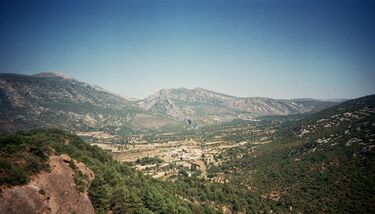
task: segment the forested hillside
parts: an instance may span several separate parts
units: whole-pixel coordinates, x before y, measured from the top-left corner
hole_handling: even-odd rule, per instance
[[[21,133],[1,135],[0,140],[1,149],[0,168],[0,185],[4,188],[27,183],[32,175],[42,170],[48,171],[49,169],[46,163],[50,155],[68,154],[72,158],[82,162],[95,172],[95,178],[91,183],[87,182],[87,177],[81,175],[75,178],[77,188],[84,188],[88,187],[89,197],[97,213],[107,213],[110,209],[115,213],[220,213],[224,205],[231,209],[238,199],[242,205],[247,205],[246,209],[255,211],[263,208],[257,195],[240,190],[231,185],[219,184],[209,184],[202,180],[188,179],[172,183],[153,179],[138,172],[127,165],[113,160],[109,154],[99,148],[85,143],[79,137],[57,130],[36,130]],[[234,207],[239,210],[242,207]]]
[[[252,191],[261,194],[263,198],[269,198],[277,203],[271,208],[277,212],[284,212],[288,209],[306,213],[372,213],[375,209],[375,200],[373,196],[375,189],[374,183],[375,179],[375,95],[349,101],[318,113],[306,119],[284,126],[289,128],[280,129],[273,137],[272,143],[259,147],[248,145],[241,148],[228,149],[219,156],[225,163],[218,167],[211,167],[208,172],[211,177],[223,172],[227,180],[234,183],[241,183],[242,188],[248,188]]]
[[[110,212],[119,213],[271,213],[301,212],[306,213],[372,213],[375,209],[374,193],[375,167],[375,96],[369,96],[346,102],[313,115],[301,120],[295,118],[287,119],[275,118],[267,128],[267,123],[261,123],[262,134],[258,136],[248,133],[239,139],[251,142],[235,147],[228,147],[213,157],[217,162],[207,164],[207,176],[200,176],[201,172],[191,168],[191,175],[181,166],[167,166],[179,169],[178,175],[166,180],[155,179],[134,169],[131,164],[121,163],[113,159],[110,154],[96,146],[91,146],[78,137],[59,130],[37,130],[0,135],[1,152],[0,165],[0,186],[4,189],[28,183],[32,177],[42,171],[49,172],[48,159],[53,156],[69,155],[73,159],[83,163],[95,173],[95,177],[92,181],[82,173],[75,173],[74,180],[78,191],[86,191],[97,214]],[[219,129],[223,134],[223,140],[235,141],[239,140],[228,134],[234,131],[239,134],[248,129],[241,129],[240,122]],[[163,161],[156,157],[139,159],[138,164],[159,164]],[[267,143],[256,143],[267,134]],[[68,162],[70,168],[76,170],[75,164]],[[189,137],[194,138],[194,134],[190,133]],[[198,139],[203,137],[198,132]]]

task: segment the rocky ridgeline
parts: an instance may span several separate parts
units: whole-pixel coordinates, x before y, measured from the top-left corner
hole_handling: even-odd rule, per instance
[[[177,89],[164,89],[143,100],[137,101],[130,101],[120,96],[106,91],[99,87],[75,80],[62,74],[52,73],[42,73],[33,76],[14,74],[0,74],[0,120],[1,124],[0,131],[13,131],[21,129],[28,129],[38,127],[61,128],[73,131],[103,131],[121,135],[147,129],[156,130],[164,127],[175,128],[189,127],[195,129],[205,125],[223,123],[237,119],[246,120],[253,120],[260,116],[269,115],[286,115],[304,113],[318,110],[336,103],[313,100],[281,100],[255,97],[247,98],[240,98],[219,93],[200,88],[190,89],[181,88]]]
[[[243,98],[231,96],[199,88],[192,89],[180,88],[178,89],[164,89],[159,91],[153,95],[137,102],[140,107],[151,111],[165,114],[177,118],[189,118],[199,124],[212,124],[231,121],[236,119],[247,120],[253,120],[260,116],[271,115],[285,115],[305,113],[317,110],[323,106],[327,107],[333,105],[334,103],[311,100],[307,102],[303,100],[282,100],[258,97]]]
[[[8,131],[38,127],[61,128],[76,131],[85,131],[100,130],[119,134],[125,131],[139,128],[140,121],[147,119],[153,120],[157,120],[158,118],[140,108],[133,103],[120,96],[108,92],[98,87],[56,74],[52,73],[34,75],[33,76],[10,74],[0,74],[0,101],[1,105],[0,112],[1,131]]]

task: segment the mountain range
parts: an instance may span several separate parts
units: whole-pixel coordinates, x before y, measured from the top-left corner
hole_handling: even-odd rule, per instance
[[[116,134],[126,134],[149,130],[162,130],[180,128],[192,128],[196,129],[201,126],[229,122],[236,119],[245,120],[256,120],[259,116],[274,115],[288,115],[315,112],[336,104],[338,102],[310,99],[276,99],[256,97],[241,98],[220,93],[201,88],[189,89],[184,88],[172,89],[162,89],[150,96],[141,100],[127,99],[119,95],[109,92],[103,88],[70,78],[63,74],[49,72],[32,75],[10,74],[0,74],[0,131],[9,131],[23,129],[29,129],[37,127],[60,128],[72,131],[105,131]]]
[[[259,97],[254,97],[244,98],[232,96],[215,92],[201,88],[190,89],[182,88],[176,89],[163,89],[152,95],[136,103],[143,109],[165,114],[175,118],[184,119],[190,119],[200,124],[211,124],[227,122],[237,119],[246,120],[253,120],[261,116],[270,115],[283,115],[298,114],[316,111],[335,104],[334,102],[329,102],[310,99],[307,100],[303,99],[288,100],[282,99],[275,99]]]
[[[248,135],[242,131],[247,129],[239,123],[236,130],[231,127],[217,130],[223,135],[232,133],[241,137],[250,143],[227,147],[215,156],[219,164],[207,164],[207,178],[191,176],[183,172],[192,168],[183,166],[180,162],[168,165],[168,170],[178,169],[179,173],[169,180],[155,179],[136,170],[132,163],[122,163],[112,158],[109,153],[97,146],[92,146],[79,137],[60,130],[52,129],[0,134],[0,213],[174,213],[219,213],[232,214],[255,213],[374,213],[375,207],[374,189],[375,167],[375,94],[342,103],[306,117],[300,120],[285,120],[279,128],[272,123],[268,123],[262,132],[273,143],[258,143],[264,136]],[[206,148],[218,141],[204,142],[200,144]],[[154,144],[141,144],[155,150]],[[268,132],[277,128],[275,132]]]

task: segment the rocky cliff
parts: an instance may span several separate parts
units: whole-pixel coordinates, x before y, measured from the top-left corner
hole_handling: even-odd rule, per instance
[[[4,187],[1,189],[0,200],[0,213],[24,214],[43,213],[63,214],[64,213],[77,213],[94,214],[95,212],[87,193],[87,188],[80,189],[75,180],[77,175],[81,173],[87,178],[88,182],[91,182],[95,176],[92,170],[87,167],[82,163],[72,159],[67,155],[63,155],[59,156],[53,155],[49,157],[48,163],[51,170],[50,172],[42,171],[32,177],[26,185],[9,187]]]

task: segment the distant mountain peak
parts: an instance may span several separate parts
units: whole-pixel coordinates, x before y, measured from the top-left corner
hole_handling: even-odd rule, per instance
[[[32,75],[36,77],[51,78],[58,78],[65,79],[69,80],[74,78],[70,77],[67,75],[61,72],[41,72],[39,73]]]
[[[208,91],[210,90],[200,87],[196,87],[192,90]]]

